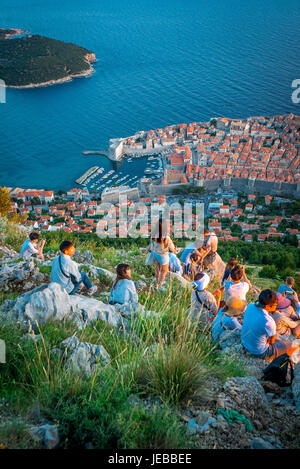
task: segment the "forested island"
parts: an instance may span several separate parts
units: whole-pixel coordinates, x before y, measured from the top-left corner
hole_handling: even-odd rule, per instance
[[[22,88],[29,88],[61,83],[72,80],[72,78],[77,77],[90,76],[94,71],[91,63],[96,61],[96,57],[94,53],[84,48],[71,43],[66,43],[62,41],[49,38],[38,35],[29,35],[19,38],[14,38],[15,35],[26,34],[26,31],[11,29],[0,29],[0,78],[5,81],[7,87]]]

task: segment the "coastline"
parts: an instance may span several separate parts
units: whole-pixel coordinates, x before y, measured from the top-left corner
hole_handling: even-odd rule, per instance
[[[50,80],[46,82],[40,83],[31,83],[27,85],[20,85],[22,86],[14,85],[7,85],[4,87],[8,88],[15,89],[30,89],[35,88],[46,87],[65,83],[71,81],[76,78],[84,78],[91,76],[95,71],[91,64],[96,62],[96,57],[94,53],[89,53],[85,55],[86,62],[90,64],[90,68],[81,72],[76,74],[72,74],[57,80]]]

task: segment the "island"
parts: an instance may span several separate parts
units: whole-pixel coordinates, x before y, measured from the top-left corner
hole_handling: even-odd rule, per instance
[[[92,51],[74,44],[38,35],[29,35],[27,31],[23,31],[18,29],[0,29],[0,77],[5,83],[7,88],[31,88],[45,86],[67,82],[77,77],[86,77],[91,75],[95,71],[91,64],[96,61],[96,56]],[[25,36],[16,38],[13,36],[25,34]]]

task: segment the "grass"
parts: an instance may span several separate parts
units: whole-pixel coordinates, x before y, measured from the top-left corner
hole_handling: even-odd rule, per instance
[[[193,444],[187,437],[185,428],[177,417],[178,408],[196,396],[199,400],[205,400],[210,376],[215,376],[224,380],[230,376],[244,376],[246,371],[242,364],[234,358],[225,357],[218,352],[210,337],[209,330],[202,330],[190,322],[187,312],[190,302],[190,288],[185,289],[175,281],[168,281],[165,293],[156,290],[140,293],[139,299],[145,310],[154,314],[138,315],[130,321],[130,334],[121,334],[104,322],[100,320],[80,331],[72,321],[53,322],[49,321],[39,328],[39,340],[35,341],[24,335],[24,331],[15,325],[0,324],[0,338],[6,341],[7,363],[0,368],[0,396],[8,398],[10,412],[26,416],[30,415],[32,408],[38,404],[43,416],[59,425],[62,448],[84,448],[88,443],[96,448],[191,448]],[[82,376],[71,370],[66,370],[62,361],[53,351],[62,341],[74,334],[83,342],[102,345],[110,355],[111,361],[101,372],[89,377]],[[96,265],[112,271],[119,262],[131,264],[135,280],[144,274],[149,285],[153,278],[153,266],[144,267],[145,256],[138,248],[124,247],[125,256],[113,246],[104,246],[100,240],[79,238],[75,247],[82,251],[87,249],[93,252]],[[149,410],[142,405],[134,407],[127,401],[131,394],[142,397],[155,398],[160,404]],[[47,250],[57,250],[62,238],[62,233],[47,234]],[[19,428],[19,442],[14,442],[10,436],[3,437],[4,444],[34,446]],[[102,274],[98,280],[102,289],[111,287],[111,279]],[[0,294],[0,303],[7,299],[14,299],[18,294],[11,292]],[[8,234],[16,247],[20,241],[19,236],[11,230]],[[49,275],[50,267],[41,266],[39,271]],[[212,291],[218,286],[213,283]]]
[[[32,438],[29,433],[26,425],[24,422],[20,422],[16,419],[13,420],[0,425],[0,449],[20,449],[35,448],[38,446],[36,442]]]

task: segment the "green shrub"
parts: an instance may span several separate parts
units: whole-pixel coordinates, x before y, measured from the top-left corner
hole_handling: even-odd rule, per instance
[[[136,407],[133,409],[128,409],[119,415],[118,419],[118,423],[121,435],[119,444],[126,449],[172,449],[187,448],[187,436],[186,431],[180,422],[178,417],[167,408],[159,409],[154,407],[151,412],[142,407]]]
[[[266,265],[260,270],[259,275],[259,277],[264,278],[276,278],[277,274],[277,267],[276,269],[275,265]]]

